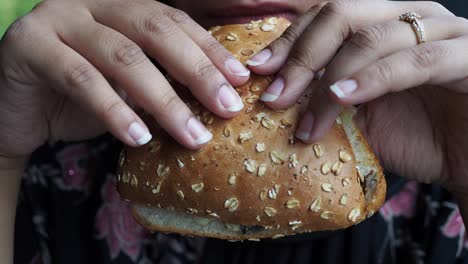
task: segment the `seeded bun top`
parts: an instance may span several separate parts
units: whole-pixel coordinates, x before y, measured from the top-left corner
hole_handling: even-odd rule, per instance
[[[189,150],[179,145],[157,125],[149,115],[143,116],[153,135],[157,135],[148,145],[138,148],[126,147],[122,153],[118,172],[119,190],[122,197],[136,204],[165,209],[169,211],[189,214],[195,218],[217,220],[233,225],[264,228],[267,232],[229,234],[221,232],[203,232],[187,226],[167,228],[168,223],[160,224],[138,213],[137,220],[150,229],[231,239],[259,238],[322,230],[341,229],[360,222],[377,210],[384,201],[386,186],[381,167],[353,121],[354,110],[350,108],[344,111],[327,135],[319,143],[308,145],[298,141],[293,137],[301,108],[305,105],[306,98],[287,110],[277,111],[270,109],[257,99],[272,81],[269,77],[252,75],[248,83],[236,89],[245,103],[244,112],[229,120],[216,117],[193,99],[188,99],[187,104],[213,134],[213,138],[205,147],[198,151]],[[244,25],[230,25],[211,29],[213,36],[231,52],[243,62],[268,45],[282,33],[290,23],[284,19],[271,18]]]

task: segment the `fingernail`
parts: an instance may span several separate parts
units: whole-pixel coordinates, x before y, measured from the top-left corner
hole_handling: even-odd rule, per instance
[[[301,120],[295,134],[295,136],[299,139],[303,141],[308,141],[310,137],[312,130],[314,119],[312,112],[308,111],[307,111]]]
[[[149,142],[152,138],[152,136],[146,128],[145,128],[137,122],[133,122],[129,127],[128,132],[133,141],[138,145],[143,145]]]
[[[264,49],[252,57],[248,60],[247,60],[246,64],[250,66],[258,66],[266,63],[272,56],[272,51],[269,49]]]
[[[208,142],[212,139],[213,136],[197,118],[191,117],[187,122],[187,128],[191,136],[196,144],[200,145],[204,144]]]
[[[351,95],[357,88],[357,82],[354,80],[342,80],[344,81],[339,81],[334,84],[330,86],[330,90],[339,98],[344,98]]]
[[[261,100],[265,102],[272,102],[278,99],[282,92],[284,88],[285,82],[283,78],[282,77],[278,77],[263,93],[260,99]]]
[[[221,102],[225,109],[231,112],[237,112],[243,109],[244,105],[240,97],[236,91],[232,87],[225,84],[224,84],[220,87],[219,92],[219,98]]]
[[[250,71],[243,65],[238,60],[231,58],[226,61],[226,67],[234,74],[238,76],[244,77],[250,75]]]

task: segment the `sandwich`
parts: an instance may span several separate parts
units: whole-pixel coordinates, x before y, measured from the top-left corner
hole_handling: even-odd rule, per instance
[[[272,77],[252,74],[248,82],[236,89],[244,102],[245,108],[233,119],[223,119],[212,114],[192,97],[184,97],[186,104],[213,134],[213,139],[200,150],[190,150],[178,144],[147,114],[141,115],[155,137],[146,145],[138,148],[126,147],[122,150],[118,166],[118,190],[121,196],[131,204],[134,216],[139,223],[152,231],[235,240],[256,240],[264,238],[274,238],[308,232],[343,229],[361,222],[375,213],[385,200],[386,184],[382,168],[366,140],[358,128],[354,119],[356,111],[353,107],[346,107],[325,137],[315,144],[305,144],[293,136],[301,112],[307,104],[307,93],[291,108],[280,110],[273,110],[260,101],[259,97],[272,81]],[[281,36],[290,24],[286,19],[272,17],[246,24],[218,26],[211,29],[210,33],[228,50],[243,63]]]

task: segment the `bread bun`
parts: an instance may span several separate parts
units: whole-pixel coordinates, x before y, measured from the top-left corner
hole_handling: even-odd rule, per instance
[[[122,152],[118,170],[118,190],[123,198],[132,202],[135,218],[143,225],[151,230],[235,240],[275,237],[305,232],[340,229],[359,223],[374,213],[382,204],[385,197],[386,183],[379,163],[354,122],[354,108],[346,108],[326,136],[319,142],[309,145],[294,139],[294,132],[301,108],[306,105],[306,97],[287,110],[277,111],[270,109],[257,99],[272,81],[270,77],[252,75],[247,84],[236,88],[245,103],[244,111],[231,120],[216,117],[193,99],[186,99],[187,104],[213,134],[213,138],[202,150],[195,151],[184,148],[163,131],[148,114],[142,117],[155,137],[148,145],[137,148],[126,147]],[[218,27],[211,30],[214,37],[243,62],[268,45],[282,34],[290,23],[283,18],[269,18],[245,25],[233,25]]]

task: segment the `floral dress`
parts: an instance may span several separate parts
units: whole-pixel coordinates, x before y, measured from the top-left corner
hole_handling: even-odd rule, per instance
[[[69,144],[59,143],[42,147],[34,153],[24,175],[18,203],[15,233],[15,263],[166,263],[170,264],[189,263],[380,263],[468,263],[465,229],[458,208],[449,193],[434,185],[424,185],[387,173],[388,193],[386,203],[373,217],[356,226],[340,231],[312,233],[272,240],[236,242],[230,242],[216,239],[192,238],[172,234],[150,233],[135,222],[127,203],[120,198],[116,190],[115,169],[119,151],[122,146],[110,136],[104,136],[91,141]]]

